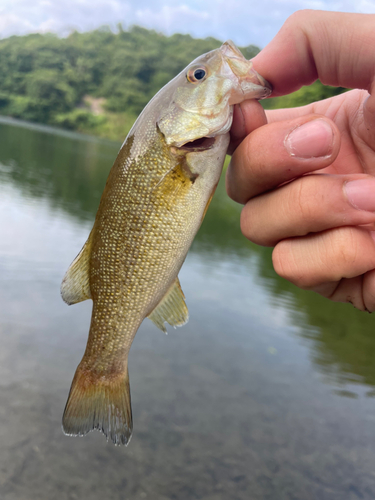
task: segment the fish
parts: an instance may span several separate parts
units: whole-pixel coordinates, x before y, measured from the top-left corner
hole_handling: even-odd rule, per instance
[[[246,99],[261,99],[269,96],[272,90],[270,84],[254,70],[252,62],[247,60],[233,42],[227,41],[220,47],[197,58],[157,93],[142,111],[120,149],[105,185],[93,227],[86,242],[64,276],[61,287],[62,298],[69,305],[90,299],[94,302],[87,344],[83,357],[76,370],[64,412],[62,425],[65,435],[82,436],[96,428],[116,445],[128,445],[133,427],[128,368],[128,354],[135,335],[146,316],[162,331],[166,332],[165,322],[174,327],[185,325],[189,316],[178,275],[194,237],[202,222],[220,177],[229,143],[234,105]]]

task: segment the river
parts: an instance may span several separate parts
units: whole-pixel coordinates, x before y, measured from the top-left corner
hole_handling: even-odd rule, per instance
[[[165,335],[146,319],[137,333],[129,358],[134,425],[133,437],[129,447],[115,447],[96,431],[82,438],[66,437],[61,430],[61,418],[74,372],[84,352],[90,320],[91,300],[69,307],[61,299],[59,289],[63,275],[89,235],[105,180],[119,148],[118,143],[4,119],[0,120],[0,451],[0,499],[5,500],[141,499],[160,500],[351,500],[375,498],[375,316],[356,311],[350,304],[334,304],[310,292],[304,292],[278,277],[272,269],[271,250],[254,246],[241,235],[239,228],[240,206],[228,199],[222,181],[181,271],[180,279],[190,313],[188,324]]]

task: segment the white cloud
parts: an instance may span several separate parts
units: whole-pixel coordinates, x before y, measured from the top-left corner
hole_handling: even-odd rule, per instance
[[[14,34],[19,34],[24,33],[30,31],[34,29],[33,25],[26,19],[12,13],[8,14],[0,14],[0,33],[6,36]]]
[[[375,13],[375,0],[359,0],[355,3],[351,0],[265,0],[256,2],[249,0],[207,0],[203,3],[197,0],[185,0],[181,3],[171,0],[154,1],[150,0],[67,0],[63,2],[58,0],[2,0],[0,6],[0,37],[6,37],[13,34],[52,31],[64,36],[74,29],[81,31],[91,30],[107,24],[114,30],[119,21],[126,27],[136,23],[169,34],[177,32],[189,33],[196,37],[214,36],[221,40],[230,38],[240,45],[257,44],[263,47],[274,36],[288,16],[298,9],[308,8],[351,12]]]
[[[0,10],[0,36],[4,38],[12,34],[23,34],[33,32],[41,32],[52,31],[64,36],[74,29],[85,31],[97,28],[107,24],[113,27],[128,17],[131,10],[131,4],[117,0],[67,0],[63,2],[46,0],[36,0],[32,2],[24,0],[13,0],[1,4]]]
[[[156,27],[167,34],[171,34],[180,31],[187,32],[194,26],[194,23],[209,22],[210,16],[209,12],[191,9],[188,5],[183,4],[174,6],[164,5],[156,11],[149,8],[136,10],[135,15],[135,24],[140,24],[144,26],[154,28]]]

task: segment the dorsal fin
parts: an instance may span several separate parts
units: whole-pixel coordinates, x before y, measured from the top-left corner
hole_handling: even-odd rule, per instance
[[[64,301],[69,305],[77,303],[91,298],[91,294],[89,280],[89,266],[91,251],[93,234],[93,230],[92,230],[85,244],[66,272],[61,285],[61,294]]]
[[[147,317],[159,328],[165,333],[168,333],[164,324],[166,321],[172,326],[182,326],[188,321],[189,317],[188,309],[184,300],[184,295],[180,285],[178,277],[177,277],[165,295],[153,311]]]

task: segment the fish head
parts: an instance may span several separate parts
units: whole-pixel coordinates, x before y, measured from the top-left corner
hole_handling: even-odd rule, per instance
[[[233,105],[247,99],[261,99],[270,95],[272,91],[270,84],[254,70],[252,63],[245,58],[233,42],[227,41],[219,48],[197,58],[182,72],[164,88],[163,107],[160,112],[157,122],[158,128],[165,138],[167,144],[179,148],[191,142],[199,141],[202,148],[211,144],[213,140],[204,142],[204,139],[212,139],[219,135],[228,134],[232,123]]]

